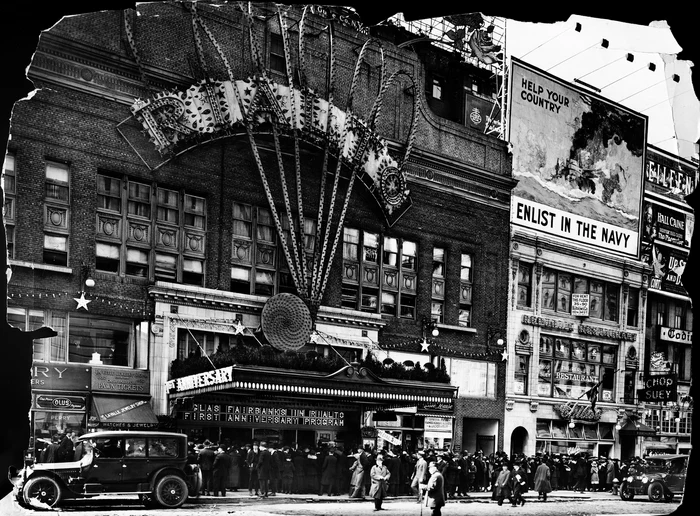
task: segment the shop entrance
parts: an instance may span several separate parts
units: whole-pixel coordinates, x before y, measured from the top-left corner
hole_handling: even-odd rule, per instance
[[[525,453],[529,439],[529,435],[527,431],[524,427],[518,427],[513,430],[511,437],[511,447],[510,456]]]

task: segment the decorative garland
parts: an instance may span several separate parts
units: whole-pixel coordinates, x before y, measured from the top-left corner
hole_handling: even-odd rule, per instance
[[[491,348],[488,352],[474,353],[455,350],[442,345],[433,339],[428,339],[418,338],[398,343],[382,344],[381,349],[390,349],[413,352],[413,350],[403,348],[409,348],[418,344],[422,347],[428,347],[427,351],[422,349],[421,352],[427,352],[432,354],[436,354],[430,347],[435,348],[438,354],[443,354],[447,356],[456,356],[473,358],[474,357],[491,357],[495,355],[501,355],[503,358],[503,353],[507,351],[503,347]]]
[[[85,291],[78,291],[74,293],[64,291],[62,292],[46,292],[8,293],[8,299],[23,299],[34,298],[41,299],[45,298],[50,299],[73,298],[77,304],[76,310],[82,308],[89,312],[87,304],[95,301],[108,306],[133,313],[139,314],[147,318],[152,318],[155,313],[139,308],[133,308],[126,304],[117,301],[113,301],[114,298],[103,296],[94,296],[87,300]],[[41,290],[36,288],[32,290]],[[137,300],[132,303],[138,303]]]

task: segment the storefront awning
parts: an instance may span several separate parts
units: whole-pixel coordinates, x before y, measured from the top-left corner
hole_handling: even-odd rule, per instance
[[[158,424],[158,420],[151,407],[147,398],[139,397],[109,396],[93,395],[93,404],[91,416],[97,419],[97,423],[100,427],[107,428],[140,428],[153,427]]]
[[[630,435],[647,437],[650,436],[656,436],[657,432],[652,428],[642,423],[636,423],[629,419],[624,426],[617,432],[622,435]]]

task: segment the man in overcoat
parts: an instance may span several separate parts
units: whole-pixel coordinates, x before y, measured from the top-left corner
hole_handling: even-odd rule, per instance
[[[269,484],[271,473],[271,461],[272,461],[270,452],[267,448],[267,442],[262,441],[259,448],[260,450],[257,465],[257,473],[260,489],[260,497],[265,498],[269,497]]]
[[[509,498],[512,502],[511,483],[511,472],[509,468],[509,464],[505,461],[502,461],[501,466],[501,470],[496,478],[494,486],[494,492],[499,506],[502,506],[505,498]]]
[[[418,459],[414,467],[414,470],[411,479],[411,489],[413,490],[413,494],[417,496],[417,501],[420,503],[422,499],[422,494],[418,486],[426,481],[428,470],[428,464],[425,459],[425,455],[423,451],[418,451],[417,453]]]
[[[216,450],[212,468],[213,496],[219,496],[219,492],[222,496],[226,496],[226,486],[232,464],[232,458],[226,451],[223,445],[220,445]]]
[[[319,495],[320,497],[325,491],[329,497],[332,491],[333,490],[337,489],[336,482],[337,484],[337,463],[338,461],[333,449],[329,449],[326,453],[323,459],[321,470],[321,477]]]
[[[211,448],[211,441],[205,440],[203,444],[199,445],[198,461],[202,474],[202,495],[209,495],[212,490],[213,492],[213,464],[215,456],[215,452]]]
[[[441,509],[445,504],[444,479],[442,475],[439,471],[435,462],[431,462],[428,466],[428,471],[430,475],[427,483],[420,485],[421,491],[424,491],[426,495],[426,506],[432,509],[431,516],[441,516]]]
[[[382,500],[386,497],[388,488],[388,482],[390,478],[390,473],[387,467],[385,466],[382,454],[380,452],[375,459],[375,465],[370,469],[371,487],[368,495],[374,499],[375,508],[374,511],[384,510],[382,507]]]

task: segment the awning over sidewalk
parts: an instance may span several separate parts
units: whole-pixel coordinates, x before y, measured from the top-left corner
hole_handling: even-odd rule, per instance
[[[140,397],[110,396],[93,395],[93,399],[92,414],[97,420],[98,425],[103,428],[149,428],[158,425],[158,420],[149,403],[149,398]]]
[[[656,436],[657,432],[652,428],[642,423],[638,422],[636,423],[629,419],[624,426],[617,432],[622,435],[630,435],[646,437],[652,436]]]

